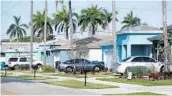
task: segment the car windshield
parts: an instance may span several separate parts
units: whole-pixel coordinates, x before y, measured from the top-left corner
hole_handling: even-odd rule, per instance
[[[120,62],[125,62],[131,58],[132,57],[129,57],[124,59]]]
[[[12,62],[17,62],[18,58],[10,58],[9,61]]]

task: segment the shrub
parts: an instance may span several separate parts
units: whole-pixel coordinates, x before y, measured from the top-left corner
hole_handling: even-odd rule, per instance
[[[143,76],[147,76],[148,74],[148,68],[144,66],[130,66],[132,67],[127,67],[127,70],[128,72],[132,72],[133,76],[142,77]]]
[[[156,67],[152,64],[150,68],[148,69],[148,73],[156,72],[155,68]]]
[[[21,70],[26,70],[30,69],[30,64],[21,64],[20,67]]]
[[[55,72],[55,68],[53,66],[49,65],[45,65],[43,66],[42,67],[42,72]]]

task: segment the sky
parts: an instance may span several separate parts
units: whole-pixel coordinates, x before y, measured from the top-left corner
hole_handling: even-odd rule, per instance
[[[134,14],[134,16],[136,16],[140,18],[142,23],[146,23],[151,26],[158,27],[162,27],[162,5],[160,0],[156,1],[148,1],[150,0],[144,1],[137,1],[131,0],[126,1],[122,0],[122,1],[117,0],[116,3],[116,9],[118,12],[118,13],[117,17],[119,21],[116,24],[116,28],[117,32],[122,26],[121,22],[122,22],[124,17],[132,10]],[[10,37],[6,35],[6,32],[10,24],[14,23],[13,15],[14,16],[21,16],[21,23],[25,23],[28,24],[30,20],[30,1],[26,0],[2,0],[0,1],[0,5],[1,11],[0,9],[1,25],[0,27],[1,31],[1,37],[0,39],[7,39]],[[92,5],[98,5],[98,7],[101,7],[108,10],[110,13],[112,10],[112,2],[108,0],[72,0],[72,7],[73,11],[79,14],[82,9],[90,7]],[[172,24],[172,1],[169,1],[167,0],[167,25],[168,25]],[[52,14],[56,12],[55,1],[52,0],[48,0],[48,16],[52,18]],[[34,13],[37,11],[42,11],[44,8],[45,3],[43,0],[39,1],[40,0],[34,0]],[[30,30],[28,28],[27,32],[28,36],[30,34]],[[60,4],[58,7],[58,10],[60,10],[61,6]],[[67,5],[67,1],[65,1],[64,4]],[[57,35],[57,32],[54,32],[55,35]],[[101,30],[102,29],[98,30],[101,31]]]

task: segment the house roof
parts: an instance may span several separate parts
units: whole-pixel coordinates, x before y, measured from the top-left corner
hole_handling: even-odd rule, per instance
[[[161,40],[161,36],[154,36],[147,39],[151,41],[157,40],[157,41]]]
[[[113,39],[112,36],[91,36],[93,37],[89,37],[81,39],[74,41],[73,47],[76,48],[76,45],[83,44],[84,44],[90,49],[97,49],[102,48],[100,46],[103,42],[107,42],[108,40],[112,40]],[[56,48],[58,49],[70,49],[71,47],[70,48],[70,43],[71,42],[67,43],[59,47]]]
[[[47,40],[46,45],[61,45],[65,44],[69,42],[68,40],[50,40],[52,41],[48,41]],[[38,44],[40,45],[44,45],[43,41],[42,43]]]
[[[167,27],[168,31],[170,29],[172,29],[172,24],[168,26]]]
[[[16,52],[16,48],[17,49],[21,52],[29,52],[30,50],[30,43],[28,42],[19,42],[18,44],[15,42],[1,42],[1,46],[0,44],[1,47],[0,48],[1,52]],[[38,48],[38,44],[37,43],[33,43],[33,50],[36,50]]]
[[[121,31],[117,32],[117,34],[128,33],[162,33],[162,30],[161,32],[160,28],[153,27],[148,25],[141,25],[139,26],[127,28],[122,29]]]

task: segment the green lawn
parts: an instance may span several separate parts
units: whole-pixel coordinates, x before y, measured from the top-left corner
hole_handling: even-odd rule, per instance
[[[72,88],[83,89],[98,89],[113,88],[120,88],[118,86],[114,86],[101,84],[89,83],[87,81],[87,86],[84,86],[84,82],[80,81],[72,80],[64,80],[66,81],[61,81],[47,82],[41,82],[44,83],[54,85],[66,87]]]
[[[97,78],[97,80],[109,81],[114,82],[125,83],[130,84],[134,84],[146,86],[161,86],[172,85],[172,80],[164,80],[152,81],[146,80],[132,79],[132,80],[117,78]]]
[[[12,72],[8,72],[6,73],[7,77],[9,75],[14,75],[14,73]],[[5,74],[5,72],[1,72],[1,76],[4,76]]]
[[[106,94],[104,95],[111,96],[134,96],[132,95],[137,96],[164,96],[166,95],[160,94],[149,92],[135,92],[137,93],[133,93],[123,94]]]
[[[83,74],[78,74],[68,73],[64,73],[60,72],[56,74],[47,74],[50,75],[56,76],[69,77],[79,78],[83,78],[86,76]],[[106,74],[102,72],[98,73],[94,73],[96,74],[88,73],[87,76],[88,78],[97,77],[111,77],[114,75],[110,74]]]
[[[47,77],[41,76],[36,76],[36,78],[34,79],[34,77],[30,75],[22,75],[15,77],[18,78],[26,80],[41,80],[50,79],[56,79],[54,78]]]

